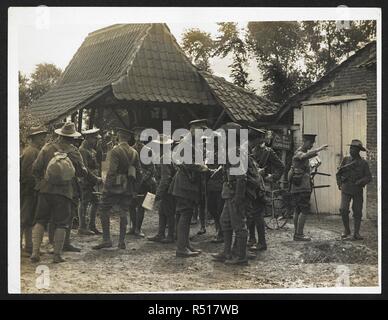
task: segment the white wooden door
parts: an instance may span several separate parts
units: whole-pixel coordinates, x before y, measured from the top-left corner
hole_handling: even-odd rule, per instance
[[[318,171],[330,174],[330,177],[318,175],[315,178],[315,185],[331,185],[327,188],[319,188],[315,189],[318,207],[319,212],[323,212],[335,214],[339,214],[340,192],[337,187],[335,174],[342,158],[348,153],[349,147],[346,145],[350,143],[352,139],[360,139],[364,144],[366,140],[366,100],[355,100],[348,102],[333,104],[307,105],[303,107],[303,133],[312,133],[317,134],[315,147],[325,144],[329,145],[328,150],[324,151],[319,154],[322,163]],[[312,195],[312,208],[315,212],[315,206],[314,195]],[[364,207],[364,213],[366,212]]]

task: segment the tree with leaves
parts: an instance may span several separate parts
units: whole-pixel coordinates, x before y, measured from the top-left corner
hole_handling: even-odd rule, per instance
[[[316,81],[323,75],[328,72],[341,62],[346,59],[357,50],[364,46],[376,37],[376,30],[375,21],[369,20],[363,21],[344,21],[341,23],[338,21],[306,21],[301,23],[301,27],[304,37],[303,41],[305,45],[304,59],[306,66],[306,76],[312,81]]]
[[[31,98],[29,86],[29,81],[28,77],[21,72],[19,70],[18,74],[19,84],[19,108],[23,108],[29,106],[31,102]]]
[[[184,32],[182,39],[182,47],[185,52],[191,59],[192,63],[196,65],[200,69],[212,73],[209,60],[210,59],[214,50],[214,41],[213,41],[210,33],[204,32],[196,28],[192,28]]]
[[[247,28],[247,43],[252,53],[256,58],[259,68],[263,75],[263,79],[265,83],[263,87],[263,92],[266,97],[272,101],[280,103],[284,102],[291,96],[299,91],[304,82],[299,65],[303,35],[300,26],[297,22],[249,22]]]
[[[31,78],[29,86],[30,93],[32,102],[36,100],[44,94],[51,88],[56,84],[62,73],[62,70],[53,64],[46,63],[42,63],[36,65],[35,71],[31,74]]]
[[[216,49],[213,56],[220,56],[223,58],[230,54],[232,55],[232,62],[229,66],[231,69],[231,76],[233,80],[233,83],[243,88],[253,91],[253,89],[248,87],[252,80],[248,80],[249,75],[247,71],[249,54],[247,48],[245,41],[240,36],[237,23],[231,22],[224,23],[218,23],[218,31],[220,34],[215,41],[215,45]]]

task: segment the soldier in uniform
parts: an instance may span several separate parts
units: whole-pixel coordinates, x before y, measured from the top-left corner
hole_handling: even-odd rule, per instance
[[[225,201],[223,210],[221,216],[221,225],[224,237],[224,249],[221,253],[213,255],[214,260],[234,265],[246,265],[248,261],[247,258],[247,241],[248,233],[246,225],[246,197],[247,177],[246,170],[242,173],[238,175],[231,174],[230,169],[235,166],[231,164],[229,159],[227,159],[227,164],[223,167],[225,177],[222,192],[222,197]],[[226,131],[231,130],[235,130],[238,137],[242,128],[239,124],[231,122],[221,127]],[[236,239],[236,256],[232,256],[232,244],[233,232],[235,233]],[[231,150],[232,146],[230,141],[227,140],[227,155]],[[240,150],[241,146],[236,146],[236,155],[240,156]]]
[[[21,215],[20,219],[21,225],[20,233],[21,237],[21,246],[23,242],[23,235],[25,241],[24,252],[30,255],[32,254],[32,231],[37,195],[35,188],[35,180],[32,174],[32,166],[46,140],[48,131],[42,127],[32,127],[28,135],[28,146],[24,149],[20,159],[20,211]]]
[[[291,186],[290,190],[292,195],[295,208],[294,219],[294,241],[309,241],[312,239],[304,235],[304,228],[307,217],[310,212],[310,199],[312,190],[311,171],[309,160],[310,159],[317,156],[319,152],[327,149],[328,145],[323,145],[317,149],[311,150],[315,142],[316,134],[303,134],[303,145],[297,149],[292,159],[292,165],[289,174],[289,179]]]
[[[201,251],[192,247],[189,240],[191,219],[195,209],[198,205],[200,200],[200,191],[201,173],[206,171],[209,169],[203,164],[196,164],[194,160],[195,150],[195,143],[194,138],[196,129],[207,129],[207,119],[200,119],[192,121],[189,123],[191,135],[188,135],[181,140],[180,144],[187,144],[189,148],[192,148],[192,154],[193,158],[191,163],[181,163],[177,164],[178,169],[172,186],[172,193],[175,198],[176,202],[177,228],[177,242],[176,257],[191,257],[199,255]]]
[[[161,158],[160,171],[161,169],[161,178],[156,191],[155,202],[160,204],[158,209],[159,219],[159,226],[157,235],[148,238],[148,240],[164,243],[170,243],[174,242],[175,232],[175,200],[171,193],[170,187],[174,176],[175,176],[176,170],[173,163],[162,163],[167,162],[167,158],[171,158],[171,150],[168,148]],[[154,140],[154,142],[161,145],[171,145],[175,142],[167,136],[162,134],[158,140]],[[167,225],[168,227],[168,234],[166,238],[165,231]]]
[[[344,227],[344,232],[341,237],[344,239],[348,239],[351,234],[349,223],[350,203],[352,200],[352,207],[354,222],[354,231],[353,240],[362,240],[363,238],[359,232],[362,218],[363,196],[363,189],[367,184],[371,182],[372,178],[367,161],[360,157],[360,151],[366,151],[360,140],[354,139],[349,146],[350,146],[350,156],[344,157],[338,170],[336,177],[338,186],[341,191],[341,198],[340,211]]]
[[[138,237],[143,237],[145,236],[141,229],[144,218],[144,208],[141,206],[144,200],[147,192],[155,193],[157,185],[156,178],[155,180],[156,172],[155,166],[153,163],[145,165],[140,162],[142,172],[142,176],[137,190],[138,194],[133,200],[130,207],[130,214],[131,228],[128,234],[134,235]],[[146,146],[141,142],[140,138],[141,132],[146,128],[142,127],[134,127],[133,130],[134,138],[135,142],[132,146],[138,153],[140,157],[141,150]]]
[[[86,167],[88,170],[88,175],[80,181],[81,187],[81,200],[79,208],[79,225],[78,234],[85,235],[102,234],[96,227],[96,217],[98,200],[96,195],[94,193],[94,187],[102,182],[101,178],[98,175],[98,167],[95,148],[99,137],[99,133],[100,129],[94,128],[82,132],[85,138],[79,149]],[[86,221],[87,209],[90,204],[90,212],[89,223],[88,227]]]
[[[216,137],[215,141],[214,164],[209,164],[210,176],[207,182],[207,201],[208,211],[213,218],[214,218],[216,233],[215,237],[210,241],[213,243],[223,243],[223,234],[220,222],[220,219],[224,204],[224,200],[221,196],[223,181],[223,174],[218,163],[218,155],[217,151],[218,147],[217,141],[219,140]]]
[[[54,238],[54,252],[53,263],[59,263],[64,261],[61,255],[66,235],[66,231],[69,227],[71,221],[72,205],[72,201],[74,192],[73,187],[73,180],[65,180],[60,184],[55,184],[49,181],[46,170],[50,161],[52,160],[56,152],[66,153],[72,164],[75,170],[75,175],[81,177],[87,175],[87,170],[83,162],[82,157],[76,147],[72,145],[74,137],[82,135],[75,130],[75,125],[71,122],[67,122],[59,129],[54,130],[59,136],[58,140],[54,143],[47,143],[39,153],[33,165],[32,172],[38,182],[35,190],[39,191],[35,217],[35,224],[33,228],[33,250],[31,259],[34,263],[40,261],[40,247],[44,232],[45,225],[51,220],[55,227]]]
[[[265,145],[265,141],[266,131],[252,127],[249,127],[249,136],[250,144],[252,147],[252,155],[257,164],[260,169],[260,173],[266,183],[276,183],[281,177],[284,171],[284,165],[273,149]],[[258,199],[251,207],[251,209],[248,215],[248,223],[249,237],[248,244],[251,244],[251,250],[255,251],[256,250],[261,251],[267,249],[267,246],[265,236],[265,225],[264,218],[265,204],[264,199]],[[258,239],[258,244],[255,245],[256,242],[255,229],[257,229]]]
[[[128,221],[128,213],[131,202],[136,193],[136,182],[140,178],[141,174],[139,156],[136,150],[127,144],[130,136],[130,131],[122,128],[117,128],[119,143],[111,151],[109,157],[109,165],[103,187],[103,191],[100,203],[99,202],[98,210],[101,221],[103,232],[103,242],[92,248],[96,250],[113,247],[110,232],[110,211],[116,203],[120,207],[120,228],[118,248],[122,250],[126,248],[125,240],[126,228]]]

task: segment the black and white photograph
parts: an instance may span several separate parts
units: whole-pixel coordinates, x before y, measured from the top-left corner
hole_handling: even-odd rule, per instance
[[[174,293],[381,293],[381,28],[381,10],[377,8],[350,8],[345,6],[326,8],[83,7],[9,7],[8,15],[8,289],[10,293],[37,294]]]

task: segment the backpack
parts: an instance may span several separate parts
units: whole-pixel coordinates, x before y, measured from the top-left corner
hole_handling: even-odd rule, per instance
[[[58,151],[54,153],[53,158],[49,162],[46,169],[45,174],[45,179],[50,183],[54,185],[65,185],[72,181],[75,176],[75,170],[74,166],[67,153],[61,151],[57,148]]]

